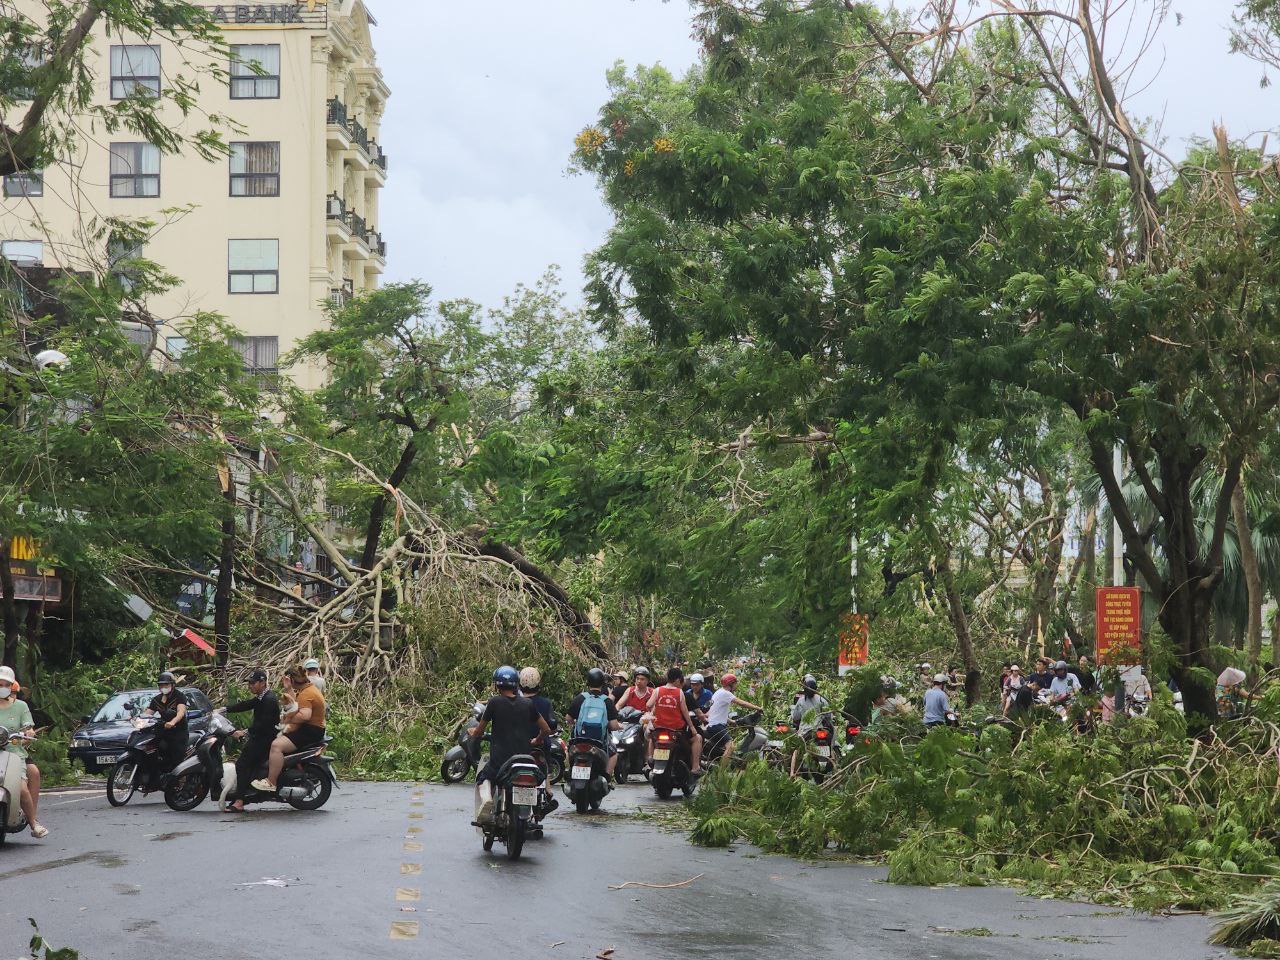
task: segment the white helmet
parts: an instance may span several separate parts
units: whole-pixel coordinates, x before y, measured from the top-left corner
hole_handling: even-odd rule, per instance
[[[6,682],[10,684],[16,683],[16,677],[12,668],[7,666],[0,666],[0,682]]]
[[[532,666],[521,669],[519,676],[519,684],[521,688],[528,690],[534,690],[540,687],[541,683],[541,676],[538,669]]]
[[[933,683],[943,684],[948,683],[950,679],[948,674],[944,673],[936,673],[933,678]]]
[[[689,683],[696,683],[705,684],[705,679],[703,675],[695,672],[689,676]]]

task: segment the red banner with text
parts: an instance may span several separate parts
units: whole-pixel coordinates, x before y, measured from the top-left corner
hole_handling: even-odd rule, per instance
[[[841,628],[839,633],[838,656],[839,673],[842,675],[852,668],[866,664],[869,654],[869,619],[868,614],[848,613],[841,616]]]
[[[1096,642],[1097,659],[1099,663],[1118,665],[1131,665],[1142,662],[1141,623],[1141,590],[1137,587],[1099,587],[1096,592],[1095,608]]]

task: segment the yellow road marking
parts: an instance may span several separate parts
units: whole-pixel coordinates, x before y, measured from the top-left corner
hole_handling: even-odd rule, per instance
[[[424,818],[424,814],[420,812],[412,812],[407,816],[412,820],[419,820]]]
[[[420,808],[425,806],[424,802],[418,801],[410,802],[410,806],[414,808]]]
[[[417,888],[409,888],[401,887],[396,889],[395,900],[398,902],[416,902],[421,899],[420,890]]]
[[[419,842],[405,841],[402,849],[406,852],[423,852],[423,844]]]
[[[413,826],[407,827],[406,833],[412,835],[421,833],[421,827]]]
[[[419,931],[419,922],[415,921],[396,921],[391,923],[390,939],[395,940],[409,940],[417,938]]]
[[[403,875],[421,875],[422,864],[412,863],[402,863],[400,866],[400,873]]]

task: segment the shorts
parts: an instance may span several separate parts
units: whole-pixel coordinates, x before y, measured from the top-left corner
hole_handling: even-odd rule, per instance
[[[716,724],[706,728],[704,732],[704,737],[707,749],[713,749],[728,737],[728,726],[725,724]]]
[[[322,743],[325,735],[325,728],[306,724],[287,734],[281,734],[293,743],[296,751],[301,751]]]

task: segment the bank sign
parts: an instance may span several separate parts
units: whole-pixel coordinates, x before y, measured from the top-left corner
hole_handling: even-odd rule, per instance
[[[322,0],[298,0],[290,3],[242,4],[208,4],[203,6],[222,29],[303,28],[322,28],[327,26],[327,4]]]

